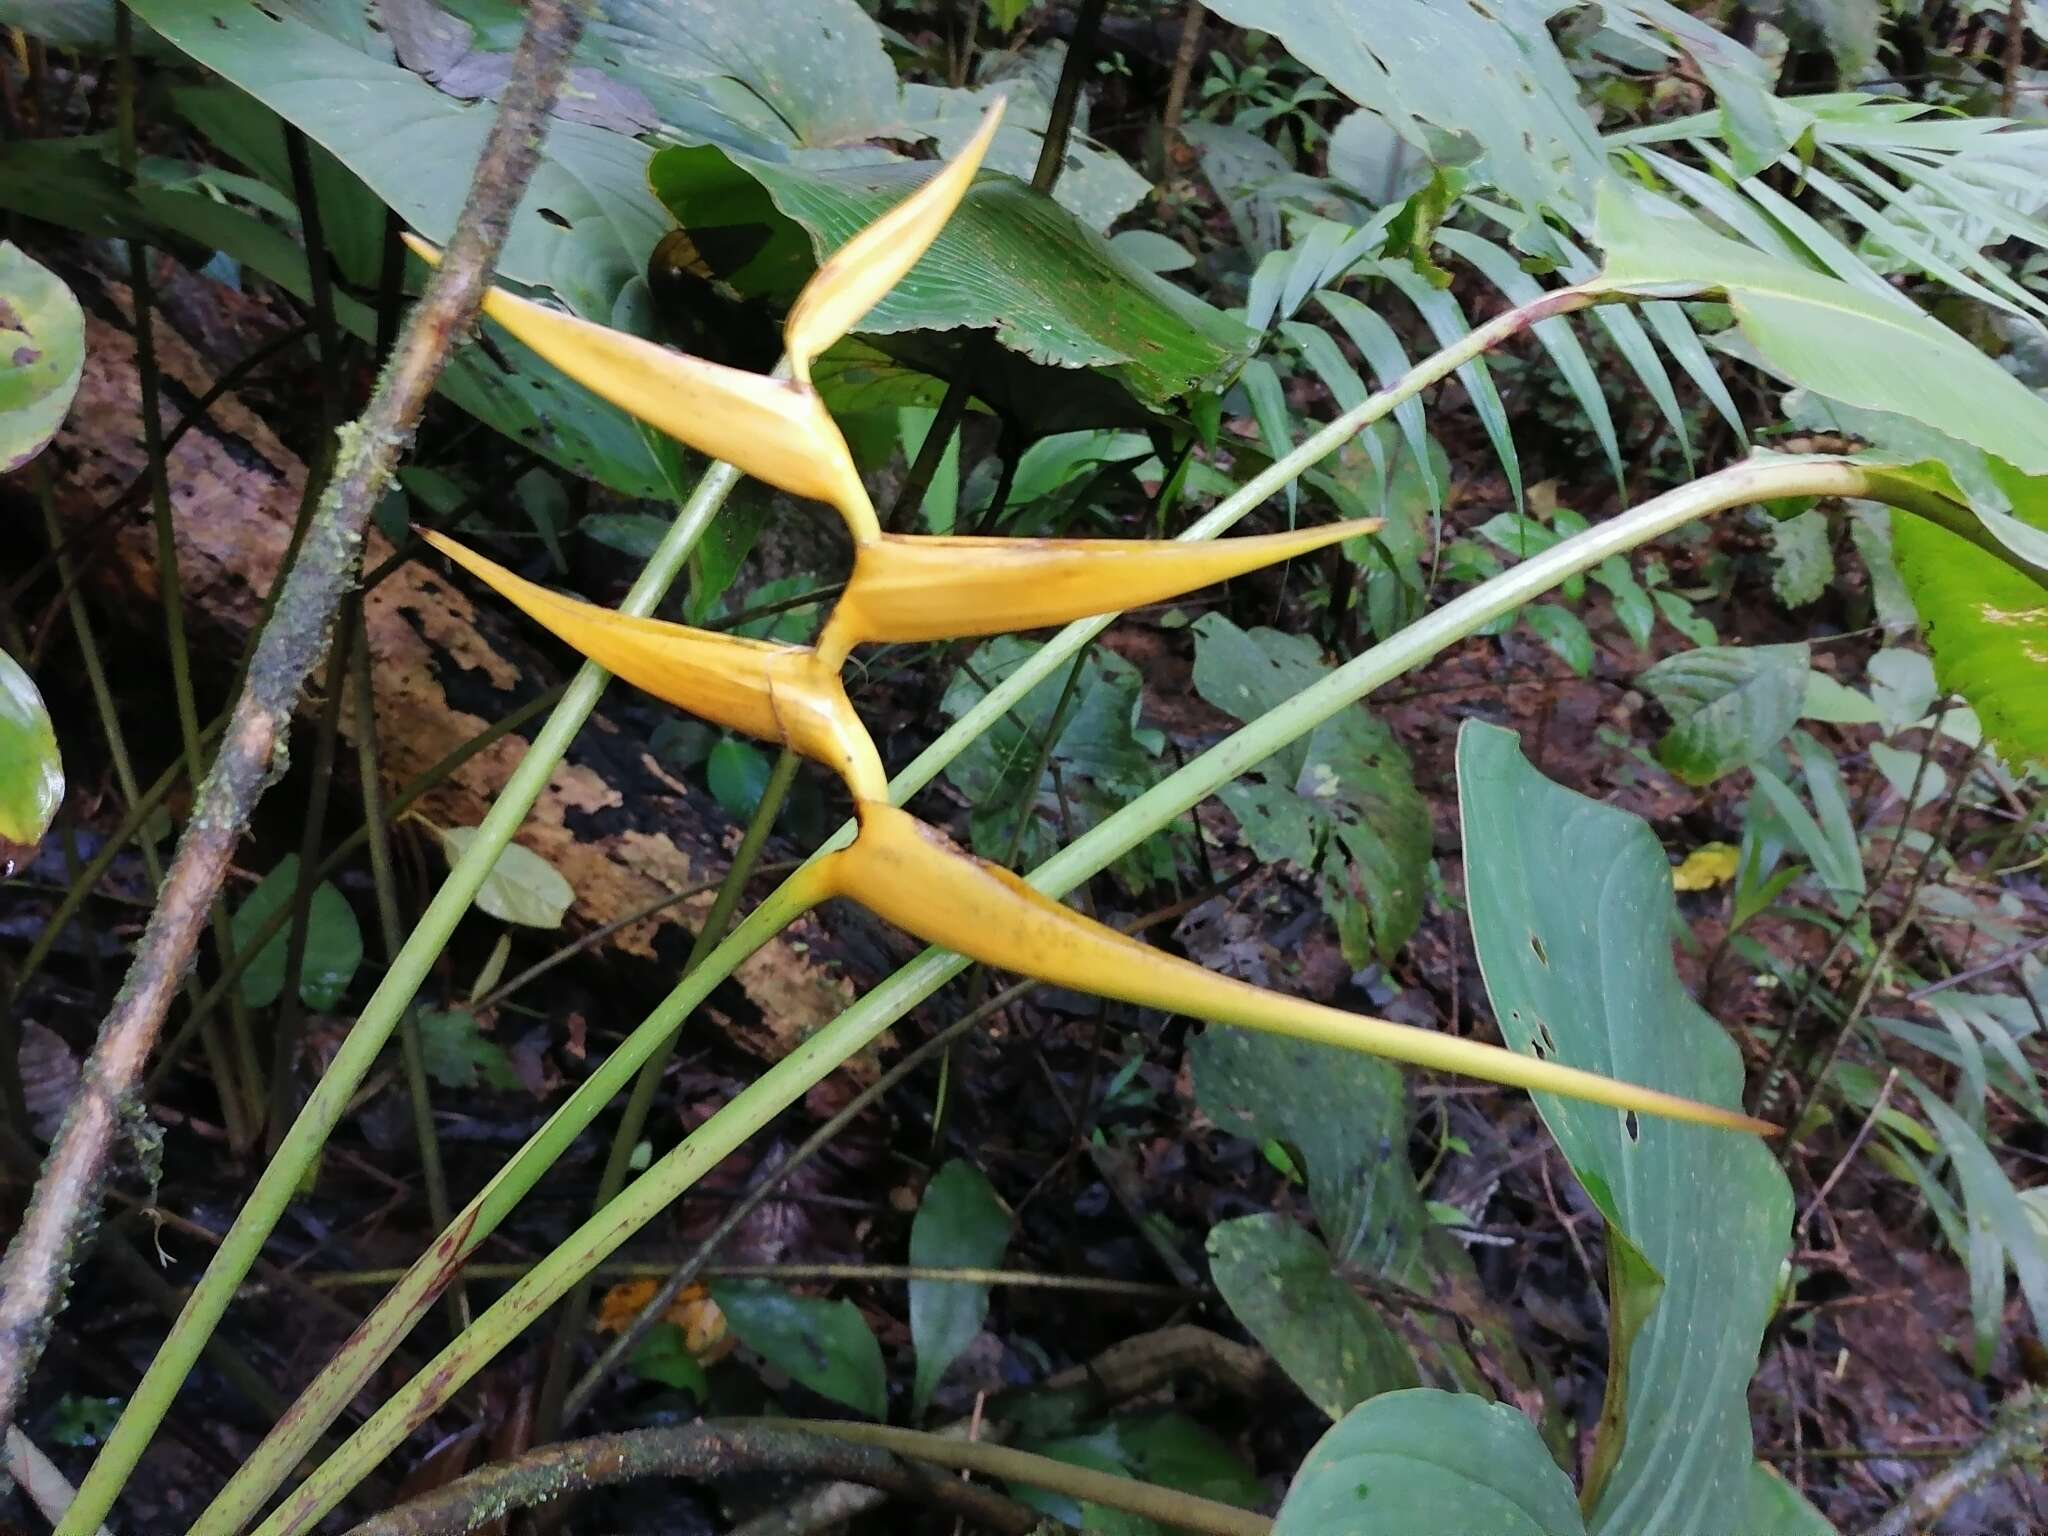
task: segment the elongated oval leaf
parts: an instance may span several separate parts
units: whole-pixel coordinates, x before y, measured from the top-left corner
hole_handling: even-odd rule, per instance
[[[1342,1277],[1326,1247],[1284,1215],[1266,1213],[1222,1223],[1212,1230],[1207,1243],[1212,1277],[1237,1320],[1253,1335],[1309,1399],[1333,1419],[1380,1393],[1415,1386],[1419,1379],[1410,1350],[1364,1298]]]
[[[810,1389],[876,1420],[887,1415],[886,1377],[878,1343],[858,1308],[851,1303],[796,1296],[776,1286],[760,1281],[713,1281],[710,1290],[733,1335],[771,1364]]]
[[[323,1012],[339,1004],[363,959],[363,942],[359,923],[348,902],[333,885],[322,880],[312,891],[308,911],[308,925],[299,983],[301,1000],[309,1007]],[[292,903],[301,868],[297,854],[287,854],[236,909],[231,927],[238,942],[245,942],[277,912]],[[280,931],[244,969],[239,985],[244,1002],[253,1007],[266,1007],[283,992],[289,937]]]
[[[1300,1467],[1274,1523],[1273,1536],[1583,1536],[1585,1528],[1570,1485],[1528,1420],[1514,1409],[1470,1395],[1419,1389],[1384,1394],[1355,1409],[1323,1436]]]
[[[1686,783],[1703,785],[1761,758],[1780,742],[1800,718],[1810,664],[1807,645],[1703,647],[1667,658],[1642,673],[1639,680],[1673,718],[1673,727],[1657,745],[1658,761]]]
[[[514,842],[503,849],[477,892],[476,905],[483,911],[506,922],[542,928],[558,928],[576,896],[568,881],[542,856]],[[439,829],[439,837],[451,865],[459,861],[477,835],[479,828]]]
[[[957,1159],[946,1164],[928,1185],[912,1227],[909,1262],[917,1268],[994,1268],[1000,1265],[1010,1237],[1010,1214],[984,1175],[970,1163]],[[982,1284],[913,1280],[909,1288],[910,1323],[915,1351],[914,1412],[921,1415],[947,1369],[980,1332],[987,1313],[988,1287]]]
[[[83,319],[78,303],[61,279],[10,242],[0,240],[0,475],[19,468],[39,453],[55,433],[69,409],[80,382],[84,360]]]
[[[54,817],[64,794],[64,778],[57,740],[41,695],[26,671],[5,652],[0,650],[0,841],[28,850],[40,841]]]
[[[1598,1536],[1733,1536],[1743,1531],[1744,1501],[1753,1458],[1746,1390],[1789,1241],[1792,1201],[1787,1181],[1764,1144],[1537,1096],[1538,1107],[1581,1183],[1609,1224],[1612,1309],[1620,1326],[1610,1387],[1611,1420],[1596,1450],[1591,1529]],[[1488,995],[1504,1037],[1521,1050],[1731,1105],[1739,1103],[1743,1072],[1736,1047],[1686,993],[1675,971],[1669,937],[1676,915],[1669,863],[1656,837],[1642,820],[1554,785],[1528,765],[1512,732],[1469,722],[1459,734],[1458,776],[1474,939]]]

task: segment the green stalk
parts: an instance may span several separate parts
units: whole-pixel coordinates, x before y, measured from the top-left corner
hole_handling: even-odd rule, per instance
[[[369,1381],[392,1348],[409,1333],[457,1266],[488,1237],[496,1225],[705,995],[786,923],[813,904],[800,869],[671,993],[501,1169],[330,1361],[193,1527],[192,1536],[233,1536],[276,1489],[309,1443]],[[1569,288],[1498,316],[1310,436],[1189,527],[1180,537],[1190,542],[1215,538],[1355,434],[1481,353],[1551,316],[1586,307],[1591,297]],[[982,698],[890,783],[891,801],[903,805],[972,742],[1113,622],[1109,615],[1070,624]],[[820,1035],[772,1069],[755,1087],[817,1060]],[[824,1061],[796,1092],[800,1093],[864,1044],[865,1040]],[[850,842],[854,825],[848,821],[812,859]],[[901,1006],[905,1012],[960,968],[960,963]],[[840,1029],[853,1014],[845,1014],[826,1030]]]
[[[308,1529],[573,1284],[666,1209],[710,1169],[971,963],[958,955],[928,949],[765,1072],[540,1262],[391,1398],[259,1528],[258,1536],[288,1536]],[[1866,496],[1871,487],[1860,467],[1834,459],[1743,463],[1674,491],[1562,542],[1452,601],[1313,684],[1192,761],[1108,818],[1035,871],[1030,883],[1054,898],[1097,873],[1203,798],[1390,680],[1601,561],[1715,511],[1791,495]],[[756,924],[750,919],[615,1054],[624,1055],[650,1029],[666,1034],[743,957],[736,941]],[[233,1529],[201,1523],[194,1536]]]
[[[60,1536],[86,1536],[98,1526],[142,1455],[198,1355],[356,1090],[366,1077],[499,855],[517,830],[606,688],[610,674],[587,663],[577,673],[461,857],[397,955],[264,1172],[79,1489],[79,1497],[59,1528]],[[714,463],[684,506],[622,604],[622,612],[643,616],[651,613],[683,567],[693,546],[740,478],[736,468]]]
[[[387,965],[403,948],[404,932],[396,877],[391,861],[388,818],[385,810],[371,660],[360,597],[349,605],[349,619],[355,629],[349,662],[360,787],[379,925]],[[447,1226],[452,1210],[433,1114],[416,1007],[409,1004],[403,1011],[399,1026],[401,1058],[430,1218],[437,1228]],[[472,1318],[464,1289],[459,1284],[449,1292],[449,1315],[455,1332],[467,1327]]]
[[[802,759],[787,746],[780,753],[711,908],[695,936],[683,968],[684,976],[695,970],[724,937]],[[650,1055],[639,1071],[609,1149],[592,1209],[601,1209],[624,1186],[635,1147],[643,1132],[680,1031],[680,1025]],[[562,1307],[550,1347],[535,1415],[535,1440],[544,1444],[559,1437],[564,1399],[569,1388],[576,1343],[585,1328],[593,1280],[585,1276]]]

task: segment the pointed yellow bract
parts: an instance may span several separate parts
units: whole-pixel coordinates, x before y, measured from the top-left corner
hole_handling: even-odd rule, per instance
[[[712,363],[495,288],[485,294],[482,311],[528,348],[588,390],[663,433],[793,495],[824,501],[842,513],[856,542],[880,536],[879,522],[843,437],[817,393],[809,385]],[[406,241],[421,258],[437,264],[439,252],[410,234]]]
[[[1471,1040],[1344,1011],[1251,986],[1158,951],[1050,900],[1006,870],[962,853],[935,831],[899,809],[883,804],[861,804],[859,837],[829,858],[827,886],[920,938],[988,965],[1131,1003],[1364,1052],[1392,1060],[1708,1126],[1752,1131],[1773,1129],[1746,1116]]]
[[[1014,632],[1154,603],[1377,530],[1382,520],[1366,519],[1274,534],[1197,543],[1138,540],[1022,539],[886,535],[857,549],[853,574],[819,642],[820,651],[837,662],[854,643],[904,643]]]
[[[523,578],[443,535],[422,530],[424,539],[586,657],[637,688],[711,722],[792,749],[835,770],[860,797],[886,796],[886,778],[872,740],[850,708],[839,675],[810,648],[779,645],[628,615],[556,594]]]
[[[915,192],[841,246],[812,276],[787,314],[784,330],[785,350],[796,378],[808,385],[812,360],[846,335],[898,283],[925,253],[973,182],[1002,117],[1005,103],[999,99],[987,109],[980,127],[963,151]]]

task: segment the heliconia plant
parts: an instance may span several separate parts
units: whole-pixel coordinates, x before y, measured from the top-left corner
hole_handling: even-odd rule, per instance
[[[851,845],[807,866],[798,887],[799,909],[836,895],[854,900],[920,938],[994,967],[1145,1006],[1308,1039],[1500,1083],[1728,1129],[1770,1130],[1746,1116],[1476,1041],[1358,1015],[1222,977],[1121,935],[1038,893],[1007,871],[960,851],[934,829],[888,803],[881,757],[845,695],[839,668],[859,643],[962,638],[1055,624],[1156,600],[1375,531],[1370,519],[1193,547],[1140,540],[1048,540],[885,535],[842,435],[810,380],[811,366],[908,272],[966,193],[1002,114],[996,105],[958,158],[821,265],[789,311],[784,328],[786,377],[755,375],[632,338],[497,289],[486,298],[484,312],[549,363],[641,421],[790,493],[829,502],[843,517],[856,546],[852,576],[813,647],[751,640],[613,612],[551,593],[435,532],[427,541],[569,644],[632,685],[724,727],[785,746],[838,772],[853,795],[859,829]]]

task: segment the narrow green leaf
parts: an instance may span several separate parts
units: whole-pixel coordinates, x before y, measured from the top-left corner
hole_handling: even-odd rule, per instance
[[[2030,475],[2048,473],[2048,404],[1967,341],[1906,303],[1881,300],[1839,281],[1717,236],[1694,219],[1661,217],[1638,200],[1617,191],[1602,191],[1600,240],[1609,257],[1603,279],[1617,290],[1657,297],[1680,292],[1724,291],[1744,333],[1772,367],[1821,394],[1917,420],[2005,459]]]
[[[2017,1274],[2038,1334],[2048,1334],[2048,1241],[2034,1224],[2009,1178],[1985,1144],[1980,1134],[1933,1091],[1915,1084],[1918,1097],[1955,1168],[1963,1193],[1966,1220],[1971,1233],[1970,1261],[1976,1329],[1976,1365],[1980,1373],[1988,1369],[2003,1326],[2006,1261]],[[1977,1285],[1986,1269],[1995,1274],[1995,1284]]]
[[[912,1227],[909,1262],[915,1267],[992,1269],[1001,1266],[1011,1230],[1011,1216],[990,1183],[971,1163],[956,1159],[944,1165],[928,1184]],[[921,1418],[946,1371],[980,1332],[987,1313],[989,1289],[985,1285],[915,1280],[909,1286],[910,1322],[916,1362],[912,1413]]]

